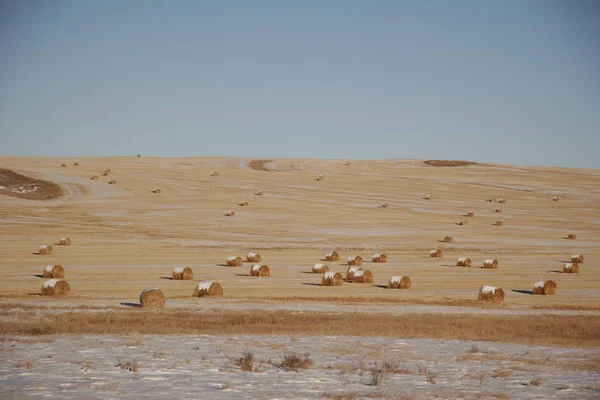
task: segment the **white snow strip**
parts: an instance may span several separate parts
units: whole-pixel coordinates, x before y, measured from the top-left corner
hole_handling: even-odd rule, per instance
[[[140,297],[141,299],[147,292],[155,290],[159,290],[159,288],[153,287],[145,289],[141,294]]]
[[[354,273],[354,277],[359,277],[363,276],[363,275],[365,271],[361,269],[360,269],[355,272]]]
[[[539,281],[535,283],[534,286],[535,287],[539,288],[543,288],[545,286],[546,282],[547,281]]]
[[[211,286],[213,283],[213,281],[202,281],[198,283],[198,290],[204,290],[209,291]]]
[[[484,294],[495,294],[497,287],[486,285],[482,287],[481,292]]]
[[[331,271],[324,273],[324,277],[327,279],[333,279],[336,273]]]
[[[230,256],[229,258],[228,256],[228,261],[235,261],[237,258],[237,256]]]
[[[254,266],[253,264],[252,270],[255,271],[259,271],[261,266],[261,264],[255,264]]]
[[[405,276],[392,276],[390,279],[390,283],[401,283],[402,279]]]
[[[178,268],[174,268],[173,272],[177,274],[182,274],[184,272],[184,268],[186,267],[176,267]]]
[[[357,273],[355,272],[359,270],[362,268],[358,267],[350,267],[348,271],[348,272]]]
[[[43,287],[46,288],[52,288],[62,279],[48,279],[43,283]]]
[[[54,265],[47,265],[45,269],[46,272],[52,272],[52,271],[54,267]]]

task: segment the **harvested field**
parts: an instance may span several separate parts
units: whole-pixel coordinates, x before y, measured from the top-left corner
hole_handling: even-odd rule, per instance
[[[45,200],[54,199],[63,195],[63,191],[60,186],[55,183],[44,180],[32,178],[7,169],[0,169],[0,194],[17,197],[22,199],[35,200]]]

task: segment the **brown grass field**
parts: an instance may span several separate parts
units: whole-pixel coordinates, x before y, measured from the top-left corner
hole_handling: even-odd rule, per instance
[[[192,304],[174,300],[190,298],[197,280],[217,280],[224,289],[223,302],[263,303],[349,303],[359,311],[368,304],[463,306],[467,315],[474,308],[525,310],[542,310],[587,310],[594,315],[571,315],[547,328],[554,338],[546,343],[563,343],[561,327],[573,326],[584,343],[598,342],[598,329],[589,332],[585,327],[598,325],[600,298],[600,171],[563,168],[522,167],[455,162],[391,161],[360,161],[289,159],[257,160],[238,158],[162,158],[134,157],[78,158],[80,167],[60,168],[61,162],[72,166],[73,158],[0,158],[0,166],[30,178],[56,183],[64,195],[55,199],[30,200],[0,195],[0,303],[29,307],[80,306],[129,310],[126,315],[138,312],[120,303],[137,302],[143,288],[158,286],[167,298],[165,310],[179,313],[202,306],[202,299]],[[333,249],[340,252],[340,262],[328,262],[331,271],[345,273],[347,256],[360,254],[366,261],[362,267],[373,271],[375,284],[346,283],[339,287],[321,287],[319,274],[310,274],[311,267]],[[62,264],[72,292],[65,299],[39,297],[43,280],[37,276],[47,264]],[[242,267],[223,267],[223,263],[230,254],[244,256],[250,251],[260,252],[264,264],[270,265],[271,278],[255,279],[248,277],[248,262]],[[504,303],[496,307],[476,302],[480,285],[502,286],[506,295]],[[552,279],[558,284],[556,296],[532,296],[533,282]],[[384,290],[391,275],[409,275],[413,288],[404,290]],[[578,253],[586,255],[579,274],[561,274],[562,264]],[[193,269],[195,281],[170,281],[172,268],[187,265]],[[495,226],[497,204],[485,201],[490,198],[505,198],[502,217],[505,226]],[[414,316],[415,330],[425,337],[430,316]],[[43,322],[50,332],[64,333],[65,315],[55,322]],[[462,326],[460,316],[440,316],[438,330],[447,324]],[[473,261],[472,268],[455,268],[458,256],[469,256]],[[55,253],[46,257],[35,254],[41,244],[53,245]],[[481,269],[484,258],[499,259],[500,269]],[[242,200],[251,200],[249,207],[237,208],[235,217],[222,216]],[[467,226],[456,225],[466,209],[476,213]],[[373,253],[386,253],[389,262],[380,264],[370,262]],[[430,249],[444,248],[443,258],[429,258]],[[54,246],[64,235],[71,238],[72,246]],[[544,326],[528,328],[522,315],[523,336]],[[518,316],[495,316],[494,326]],[[27,321],[13,332],[32,333]],[[89,180],[109,167],[110,176]],[[461,327],[453,337],[470,338]],[[440,243],[445,236],[454,236],[454,243]],[[523,341],[519,335],[506,335],[507,340]],[[326,329],[316,328],[310,333],[327,335]],[[577,233],[577,240],[565,240],[568,233]],[[1,332],[12,332],[5,321]],[[318,174],[326,175],[326,180],[314,181]],[[261,189],[265,196],[253,196]],[[387,201],[389,208],[377,207]],[[493,341],[495,337],[479,332]],[[161,193],[150,193],[160,187]],[[310,318],[300,320],[312,324]]]

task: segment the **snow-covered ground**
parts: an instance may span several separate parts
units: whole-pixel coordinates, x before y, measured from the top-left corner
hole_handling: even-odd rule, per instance
[[[344,399],[370,398],[385,399],[491,399],[596,399],[600,397],[599,369],[600,349],[578,349],[445,340],[310,336],[306,337],[275,336],[132,335],[122,336],[4,337],[0,351],[0,398],[123,399]],[[302,356],[308,353],[312,364],[296,372],[280,366],[283,353],[293,351]],[[255,372],[242,372],[236,361],[246,349],[253,353]],[[382,372],[378,385],[372,384],[378,370]],[[118,364],[133,367],[134,371],[121,368]]]

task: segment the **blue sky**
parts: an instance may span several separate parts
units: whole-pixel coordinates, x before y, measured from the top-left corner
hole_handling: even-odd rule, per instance
[[[79,1],[5,0],[0,2],[0,156],[99,156],[143,154],[147,156],[221,156],[374,159],[387,158],[457,159],[525,165],[554,165],[600,169],[600,3],[593,1],[218,1]]]

